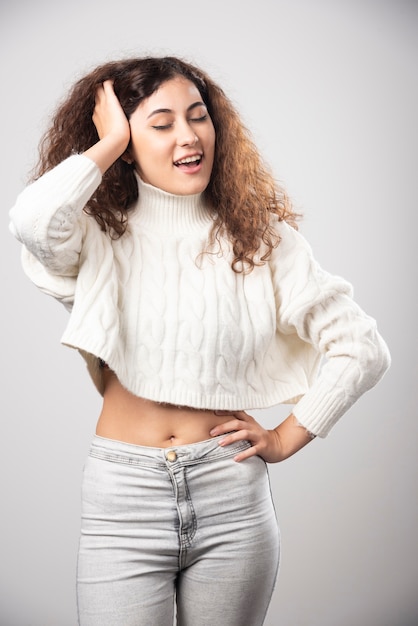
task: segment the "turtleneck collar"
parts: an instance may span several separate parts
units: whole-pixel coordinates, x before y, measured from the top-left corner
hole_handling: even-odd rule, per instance
[[[171,194],[149,184],[143,182],[135,171],[139,194],[137,204],[134,210],[134,219],[137,224],[144,228],[155,230],[164,235],[183,235],[201,231],[202,227],[207,227],[213,220],[211,212],[204,203],[203,193],[183,196]]]

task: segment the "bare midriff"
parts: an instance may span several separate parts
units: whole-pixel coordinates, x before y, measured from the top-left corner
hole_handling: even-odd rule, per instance
[[[156,402],[135,396],[125,389],[111,370],[107,369],[103,371],[105,385],[103,407],[97,425],[96,434],[102,437],[139,445],[165,448],[175,445],[184,445],[210,439],[210,432],[213,427],[230,419],[228,416],[220,416],[209,410],[197,409]]]

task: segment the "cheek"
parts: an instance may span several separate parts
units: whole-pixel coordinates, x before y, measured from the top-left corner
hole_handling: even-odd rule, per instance
[[[157,161],[162,161],[172,157],[173,153],[173,147],[170,141],[162,137],[156,137],[153,141],[149,141],[140,145],[138,152],[143,161],[147,161],[151,165]]]
[[[209,134],[208,141],[209,146],[210,144],[210,150],[213,157],[215,152],[216,138],[214,128],[213,131]]]
[[[165,158],[166,161],[168,152],[166,148],[164,151],[164,146],[155,141],[153,142],[145,141],[137,142],[133,146],[133,156],[139,168],[143,171],[151,171],[160,165]]]
[[[215,146],[215,142],[212,142],[212,143],[209,151],[211,164],[212,166],[215,158],[215,153],[216,149]]]

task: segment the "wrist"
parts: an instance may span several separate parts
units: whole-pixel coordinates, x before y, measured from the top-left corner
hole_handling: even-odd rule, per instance
[[[83,154],[94,161],[99,168],[102,174],[120,157],[124,154],[129,142],[125,137],[115,134],[109,134],[101,139]]]
[[[278,426],[274,430],[278,438],[282,457],[281,460],[288,458],[297,452],[315,438],[315,435],[306,430],[306,428],[298,422],[295,416],[292,414],[287,418]]]

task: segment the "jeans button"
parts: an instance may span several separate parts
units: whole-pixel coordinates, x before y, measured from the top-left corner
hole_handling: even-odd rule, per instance
[[[166,458],[169,462],[173,462],[177,460],[177,455],[175,451],[173,450],[169,450],[166,454]]]

